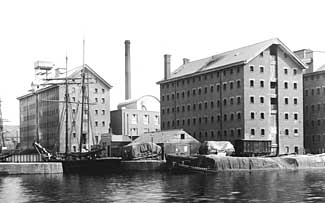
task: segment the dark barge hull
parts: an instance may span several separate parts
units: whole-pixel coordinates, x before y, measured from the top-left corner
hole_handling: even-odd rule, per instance
[[[172,170],[177,173],[194,173],[211,174],[215,174],[219,172],[216,170],[205,168],[192,166],[184,164],[178,164],[180,163],[176,164],[175,165]]]
[[[66,173],[84,173],[89,174],[104,173],[117,172],[121,171],[121,158],[109,157],[107,158],[94,159],[74,160],[66,160],[62,161],[63,172]]]

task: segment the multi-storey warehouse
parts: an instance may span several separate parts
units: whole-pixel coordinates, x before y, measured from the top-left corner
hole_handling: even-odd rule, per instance
[[[84,69],[81,67],[76,69],[69,77],[70,78],[68,88],[69,99],[68,114],[68,152],[78,152],[81,135],[83,141],[82,148],[90,149],[91,145],[98,144],[103,133],[108,133],[110,124],[110,89],[113,87],[109,84],[92,69],[86,65]],[[21,148],[25,150],[33,148],[32,143],[37,141],[46,148],[54,152],[65,152],[66,147],[65,100],[65,96],[66,92],[65,85],[61,84],[51,84],[18,98],[20,105],[20,132]],[[84,70],[86,75],[87,81],[86,87],[84,116],[83,127],[83,131],[81,134],[81,88],[80,79],[82,70]]]
[[[165,73],[164,80],[157,82],[160,86],[161,108],[161,130],[182,128],[190,134],[201,141],[208,140],[226,140],[234,142],[236,140],[272,140],[272,151],[277,154],[290,153],[301,153],[303,149],[303,117],[302,72],[306,65],[278,39],[272,39],[191,62],[187,59],[183,59],[183,64],[170,74],[170,55],[165,55],[164,69]]]

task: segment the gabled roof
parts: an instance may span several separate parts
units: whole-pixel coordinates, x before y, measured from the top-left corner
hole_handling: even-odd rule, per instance
[[[51,88],[56,87],[62,83],[62,81],[56,80],[58,81],[53,80],[52,82],[51,80],[51,85],[45,86],[44,87],[39,89],[34,92],[26,94],[17,98],[19,100],[20,100],[27,97],[41,92]],[[92,74],[97,78],[105,85],[110,89],[113,87],[108,83],[100,76],[91,68],[86,64],[85,63],[85,67],[86,71],[88,71]],[[68,78],[80,77],[80,71],[81,71],[83,66],[79,66],[79,67],[73,69],[73,72],[68,75]],[[57,77],[60,78],[65,78],[63,77]],[[59,84],[54,84],[57,83]],[[54,77],[53,79],[55,79]]]
[[[220,68],[225,68],[231,66],[243,64],[247,64],[262,52],[269,47],[274,44],[278,45],[290,57],[302,68],[307,68],[305,64],[290,50],[277,38],[264,41],[251,45],[229,51],[209,57],[202,59],[186,63],[182,65],[173,72],[171,73],[170,77],[166,80],[159,81],[158,84],[172,80],[181,77],[196,74],[203,72],[208,72],[208,71]]]
[[[113,87],[100,76],[91,68],[86,63],[85,66],[86,71],[88,71],[92,74],[97,78],[110,89]],[[80,71],[82,70],[83,66],[80,66],[74,69],[76,70],[70,74],[69,77],[80,77]]]
[[[32,96],[36,94],[38,94],[44,91],[48,90],[52,88],[58,87],[59,86],[55,84],[51,84],[53,85],[46,86],[37,90],[32,92],[30,91],[28,92],[31,92],[17,98],[19,100],[26,98],[30,96]]]

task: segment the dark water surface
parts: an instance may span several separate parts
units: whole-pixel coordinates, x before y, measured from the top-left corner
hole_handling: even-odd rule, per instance
[[[91,176],[89,175],[62,175],[64,174],[41,175],[0,176],[0,202],[10,203],[11,202],[325,202],[325,169],[323,170],[275,171],[233,172],[223,172],[214,175],[158,173],[151,172],[145,173],[117,174]]]

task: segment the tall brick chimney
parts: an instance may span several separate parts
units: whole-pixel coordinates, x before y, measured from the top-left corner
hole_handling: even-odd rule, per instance
[[[131,81],[130,58],[130,40],[125,40],[125,98],[126,100],[131,99]]]
[[[171,71],[170,67],[171,59],[171,55],[167,54],[165,54],[164,57],[164,78],[165,80],[170,78]]]

